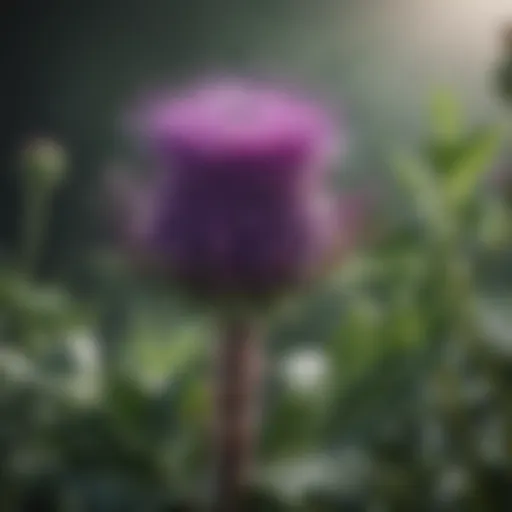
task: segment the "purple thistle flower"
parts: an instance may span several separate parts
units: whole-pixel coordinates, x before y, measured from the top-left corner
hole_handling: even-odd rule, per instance
[[[311,278],[331,256],[334,249],[338,246],[339,210],[336,198],[326,185],[326,173],[339,155],[341,136],[337,127],[325,110],[314,102],[284,90],[276,90],[264,84],[226,80],[201,85],[146,103],[133,119],[132,125],[159,168],[126,202],[130,215],[124,222],[125,240],[136,253],[156,264],[188,286],[204,292],[250,296],[275,294],[283,288],[300,284]]]
[[[361,213],[366,210],[363,202],[338,198],[326,184],[327,172],[339,154],[341,134],[330,115],[316,103],[286,90],[279,90],[262,83],[220,80],[184,90],[144,104],[132,120],[132,126],[152,156],[158,170],[144,180],[137,182],[114,176],[120,208],[124,211],[119,223],[119,231],[131,254],[141,258],[146,268],[162,270],[196,291],[213,295],[242,297],[252,299],[272,296],[286,288],[307,282],[325,266],[351,248],[361,235]],[[221,334],[218,349],[219,370],[216,379],[214,430],[215,452],[214,510],[226,512],[245,509],[243,498],[251,465],[258,391],[261,383],[263,358],[258,317],[253,310],[216,311]]]

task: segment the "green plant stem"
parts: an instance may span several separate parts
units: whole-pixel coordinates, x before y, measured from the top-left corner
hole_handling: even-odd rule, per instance
[[[52,192],[50,188],[33,181],[28,181],[25,186],[25,200],[22,218],[22,225],[21,262],[22,272],[30,278],[32,278],[40,262],[41,255],[47,235]]]

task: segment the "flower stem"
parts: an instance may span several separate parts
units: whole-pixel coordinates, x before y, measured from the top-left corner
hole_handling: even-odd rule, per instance
[[[31,278],[37,270],[47,230],[51,196],[51,191],[44,187],[38,186],[38,184],[28,182],[25,188],[25,202],[22,231],[22,259],[23,271]]]
[[[218,512],[232,512],[242,510],[252,467],[253,452],[259,420],[259,402],[258,397],[262,376],[262,345],[258,328],[253,319],[237,319],[227,319],[222,326],[221,336],[217,351],[218,362],[215,391],[214,446],[214,498],[213,511]]]

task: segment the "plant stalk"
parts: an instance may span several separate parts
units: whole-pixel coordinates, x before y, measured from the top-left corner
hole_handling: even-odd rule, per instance
[[[50,209],[50,204],[52,193],[47,187],[31,182],[26,184],[25,191],[25,202],[22,231],[22,260],[23,270],[29,278],[32,278],[40,262],[41,255],[47,234]]]
[[[213,508],[214,512],[231,512],[243,510],[252,470],[254,450],[259,423],[260,404],[259,397],[262,381],[263,346],[258,324],[252,319],[227,319],[221,327],[221,335],[217,349],[217,357],[213,435],[214,439],[214,489]]]

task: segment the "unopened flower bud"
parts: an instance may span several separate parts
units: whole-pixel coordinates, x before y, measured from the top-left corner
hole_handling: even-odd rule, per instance
[[[45,138],[37,138],[28,142],[22,151],[21,158],[22,168],[28,180],[36,182],[43,186],[55,186],[61,182],[64,176],[67,165],[67,156],[63,147],[53,140]]]

